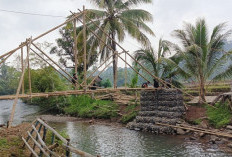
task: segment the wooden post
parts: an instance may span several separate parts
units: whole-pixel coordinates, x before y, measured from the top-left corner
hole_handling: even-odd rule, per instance
[[[31,39],[30,37],[29,42],[27,45],[27,49],[28,61],[28,76],[29,90],[29,94],[31,95],[32,94],[31,83],[31,78],[30,65],[30,60],[29,62],[30,58],[29,55],[30,51],[31,41],[32,37]]]
[[[125,88],[127,88],[127,64],[125,62]],[[125,61],[127,61],[126,54],[125,52]]]
[[[21,65],[22,73],[24,68],[23,57],[23,47],[21,47]],[[22,88],[21,86],[22,90],[22,94],[26,93],[24,91],[24,79],[22,82]]]
[[[73,28],[74,34],[73,38],[74,36],[74,43],[73,48],[74,52],[75,66],[75,73],[77,77],[77,66],[78,62],[77,57],[77,42],[76,27],[76,19],[73,20],[74,26]],[[75,85],[75,89],[79,88],[77,86],[77,82]]]
[[[67,147],[66,148],[66,157],[70,157],[70,149]],[[67,145],[68,147],[70,144],[70,139],[66,139],[67,141]]]
[[[45,142],[47,130],[47,129],[44,125],[43,134],[42,140]],[[38,156],[42,157],[43,156],[43,152],[44,151],[40,150],[40,155]],[[41,147],[43,148],[43,144]]]
[[[39,134],[41,130],[43,125],[41,123],[38,130]],[[36,143],[35,145],[35,142],[32,149],[35,150]],[[36,139],[34,140],[38,141],[38,135],[36,135]],[[32,157],[33,156],[32,152],[30,156]],[[37,122],[39,123],[38,120]],[[36,126],[35,125],[35,127],[36,127]],[[33,130],[34,130],[34,129],[33,128]]]
[[[87,85],[86,72],[87,67],[86,66],[86,27],[85,14],[86,16],[85,10],[85,6],[83,6],[83,40],[84,44],[83,42],[84,46],[84,89],[86,93],[87,87],[86,89]]]
[[[30,136],[28,136],[26,140],[26,142],[28,142],[30,138]],[[37,120],[35,126],[36,128],[39,123]],[[30,133],[31,134],[33,134],[34,130],[33,128]],[[26,147],[25,146],[25,142],[23,146],[22,148]]]

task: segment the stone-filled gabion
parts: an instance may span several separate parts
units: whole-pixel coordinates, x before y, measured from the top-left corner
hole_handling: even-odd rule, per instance
[[[154,89],[154,91],[141,91],[140,104],[141,102],[141,110],[133,122],[128,123],[127,127],[130,129],[146,131],[152,132],[156,134],[172,134],[175,132],[172,128],[164,126],[157,125],[154,123],[159,123],[175,125],[182,117],[185,112],[185,108],[183,102],[183,97],[182,93],[178,90],[174,89]]]

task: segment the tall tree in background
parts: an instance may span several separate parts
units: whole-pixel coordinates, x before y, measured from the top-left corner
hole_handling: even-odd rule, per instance
[[[143,46],[150,47],[150,42],[144,32],[150,33],[148,34],[154,35],[153,31],[144,23],[148,21],[152,21],[152,15],[148,12],[144,10],[140,9],[131,9],[131,8],[139,5],[145,3],[151,3],[153,0],[89,0],[92,2],[100,9],[98,10],[92,10],[94,9],[87,10],[87,16],[91,18],[97,25],[113,39],[120,42],[124,41],[124,39],[127,33],[132,37],[138,41],[138,42],[143,44]],[[90,47],[90,51],[98,50],[101,54],[101,61],[104,61],[109,55],[113,54],[113,65],[114,85],[115,89],[117,85],[117,67],[118,57],[116,53],[117,47],[116,43],[109,38],[87,18],[86,21],[89,28],[95,31],[96,34],[108,45],[113,49],[111,50],[95,36],[87,31],[87,39],[88,39],[87,43]],[[81,37],[82,31],[81,30],[77,36]],[[82,29],[83,26],[81,26],[77,29]]]
[[[174,34],[181,42],[181,46],[173,45],[174,50],[178,53],[176,55],[182,59],[184,69],[189,75],[193,79],[199,82],[200,89],[199,93],[200,96],[199,101],[205,101],[205,92],[206,94],[205,87],[206,81],[213,80],[219,80],[223,78],[231,78],[232,74],[232,65],[226,65],[231,56],[232,52],[225,52],[223,48],[227,39],[231,34],[231,30],[225,32],[225,23],[222,23],[213,28],[212,34],[210,35],[204,19],[197,19],[195,26],[189,23],[185,23],[183,30],[174,30]]]
[[[150,70],[151,70],[153,74],[163,80],[170,78],[172,79],[172,84],[180,88],[181,84],[178,80],[179,78],[180,77],[184,75],[184,71],[178,66],[179,62],[176,58],[175,60],[175,56],[168,58],[167,57],[168,53],[170,56],[170,52],[169,47],[170,42],[160,39],[159,42],[157,51],[153,50],[153,48],[147,49],[142,49],[135,51],[135,58],[146,67]]]

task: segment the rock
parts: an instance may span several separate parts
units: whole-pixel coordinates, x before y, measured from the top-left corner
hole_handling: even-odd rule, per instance
[[[232,126],[231,125],[227,125],[226,128],[227,129],[228,129],[232,130]]]
[[[178,128],[177,129],[176,131],[178,135],[184,135],[185,133],[186,132],[182,129]]]
[[[200,137],[204,137],[205,135],[205,133],[200,133],[199,135]]]
[[[232,148],[232,143],[228,143],[230,144],[227,144],[227,147]]]
[[[207,129],[208,127],[207,123],[204,121],[202,121],[199,126],[202,128],[203,128]]]
[[[214,135],[211,135],[210,138],[210,143],[211,141],[214,145],[216,142],[216,141],[220,141],[221,139]]]
[[[135,131],[140,131],[142,129],[138,128],[134,128]]]
[[[195,140],[198,139],[192,136],[188,138],[191,140]]]

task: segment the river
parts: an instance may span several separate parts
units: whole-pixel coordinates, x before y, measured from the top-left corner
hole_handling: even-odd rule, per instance
[[[172,136],[156,135],[149,133],[133,131],[117,125],[99,124],[92,124],[81,122],[70,122],[54,123],[54,122],[49,124],[54,127],[60,131],[65,130],[71,139],[71,143],[76,147],[82,150],[92,154],[99,154],[100,156],[125,157],[183,157],[222,157],[231,156],[231,154],[227,154],[222,152],[218,149],[216,145],[207,145],[200,143],[196,141],[189,141],[180,136]],[[35,113],[39,111],[39,107],[27,105],[20,101],[19,101],[17,105],[14,121],[14,124],[18,124],[24,121],[29,121]],[[4,123],[8,120],[11,109],[13,102],[12,100],[5,100],[0,102],[0,124]],[[30,115],[30,118],[27,116]]]

